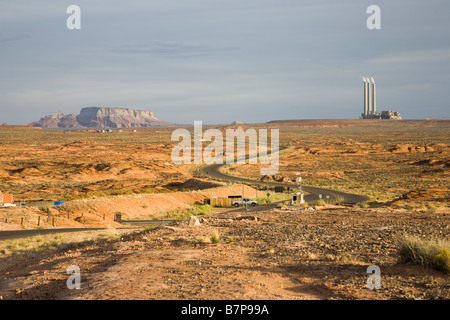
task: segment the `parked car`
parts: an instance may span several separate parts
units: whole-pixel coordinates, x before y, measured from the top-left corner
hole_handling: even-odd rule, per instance
[[[257,205],[257,201],[256,200],[252,200],[248,198],[243,198],[242,200],[238,200],[232,201],[232,205],[236,207],[243,205],[248,205],[255,206]]]

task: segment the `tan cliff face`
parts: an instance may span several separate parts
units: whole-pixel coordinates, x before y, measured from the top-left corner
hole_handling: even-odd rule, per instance
[[[128,128],[148,126],[153,122],[160,121],[154,116],[152,111],[136,110],[125,108],[109,108],[89,107],[87,108],[83,108],[77,118],[79,124],[85,127],[102,128],[106,127],[115,128]]]
[[[70,114],[66,115],[60,111],[54,114],[46,116],[37,121],[30,123],[31,126],[53,129],[62,128],[62,129],[79,128],[133,128],[144,127],[167,126],[173,125],[173,123],[162,121],[154,116],[153,111],[143,110],[136,110],[127,108],[86,107],[88,108],[82,108],[79,115]]]
[[[33,122],[28,125],[30,126],[48,128],[76,128],[80,126],[76,119],[76,114],[70,114],[66,115],[61,111],[57,112],[57,113],[45,116],[38,121]]]

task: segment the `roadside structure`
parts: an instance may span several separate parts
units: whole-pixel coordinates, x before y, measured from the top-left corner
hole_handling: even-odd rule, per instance
[[[14,204],[13,205],[14,200],[13,199],[13,195],[11,194],[3,194],[0,190],[0,206],[13,206]]]

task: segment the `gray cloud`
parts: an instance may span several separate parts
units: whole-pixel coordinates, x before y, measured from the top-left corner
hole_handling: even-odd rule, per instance
[[[238,49],[235,47],[216,47],[205,45],[200,45],[183,43],[171,41],[156,41],[149,44],[133,44],[111,45],[105,46],[104,49],[108,52],[130,54],[142,54],[160,56],[172,58],[182,58],[199,57],[210,56],[221,52],[225,52]]]
[[[0,37],[0,44],[3,43],[5,43],[17,41],[24,39],[28,39],[32,37],[31,36],[27,34],[18,34],[16,35],[15,35],[7,37]]]
[[[361,112],[361,76],[374,77],[377,82],[378,102],[380,109],[388,108],[400,111],[405,118],[449,117],[447,90],[450,79],[450,22],[446,16],[450,3],[443,0],[427,2],[416,0],[376,0],[382,11],[382,30],[371,31],[366,28],[366,8],[373,3],[369,1],[295,0],[170,0],[160,1],[132,0],[125,2],[115,0],[77,1],[82,13],[82,29],[70,32],[66,27],[66,8],[73,2],[46,0],[30,3],[24,0],[0,2],[0,18],[2,25],[0,36],[2,71],[0,75],[0,123],[28,123],[50,112],[78,113],[81,107],[94,105],[125,106],[154,110],[156,116],[164,120],[187,123],[202,119],[205,123],[230,122],[237,119],[247,122],[260,122],[286,118],[356,118]]]

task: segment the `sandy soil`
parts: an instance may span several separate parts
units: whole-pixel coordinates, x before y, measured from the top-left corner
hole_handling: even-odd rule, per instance
[[[121,240],[100,239],[79,245],[68,243],[50,251],[23,250],[16,254],[0,251],[0,296],[5,299],[308,299],[449,299],[449,276],[439,271],[398,262],[397,240],[404,233],[421,236],[425,239],[449,239],[450,163],[449,121],[412,121],[305,120],[262,124],[260,128],[280,128],[280,143],[288,148],[281,153],[279,173],[270,179],[292,180],[300,168],[306,185],[368,195],[372,199],[364,206],[332,208],[316,211],[285,210],[278,209],[253,213],[222,213],[207,218],[198,226],[189,226],[186,222],[123,235]],[[240,194],[241,186],[230,187],[196,177],[195,165],[174,165],[169,155],[176,142],[170,140],[172,127],[107,134],[88,132],[59,132],[2,127],[0,131],[0,191],[14,194],[16,200],[65,200],[66,205],[45,210],[34,208],[1,208],[0,213],[0,230],[21,229],[20,218],[24,218],[24,228],[35,228],[40,216],[40,227],[85,226],[119,226],[113,220],[114,213],[121,212],[128,219],[160,217],[174,210],[183,210],[207,197]],[[231,174],[260,180],[259,165],[245,165],[226,167]],[[75,264],[81,268],[81,290],[68,290],[66,268]],[[381,290],[367,289],[367,267],[374,264],[381,268]],[[216,230],[220,236],[220,243],[211,243],[211,234]]]
[[[231,195],[240,195],[243,189],[242,185],[235,184],[195,191],[152,194],[128,195],[75,200],[71,201],[59,206],[50,206],[48,214],[37,208],[16,207],[0,208],[0,230],[13,230],[32,229],[37,227],[46,228],[55,228],[112,227],[120,227],[121,225],[113,220],[115,213],[120,212],[123,220],[141,220],[157,218],[164,218],[169,214],[181,213],[192,208],[194,204],[203,204],[204,200],[212,197],[225,198]],[[263,195],[262,191],[258,191],[248,186],[244,186],[244,192],[255,197]],[[201,180],[191,178],[190,183],[201,184]]]
[[[311,211],[303,209],[276,209],[253,213],[239,212],[218,214],[203,219],[200,225],[190,226],[187,220],[150,230],[124,234],[119,241],[100,241],[94,244],[29,257],[17,256],[13,264],[5,262],[1,264],[0,292],[4,299],[185,299],[189,300],[252,299],[286,300],[297,299],[450,299],[450,277],[440,271],[399,263],[396,240],[404,233],[418,234],[426,238],[450,238],[450,213],[424,213],[387,209],[362,209],[335,207]],[[65,284],[69,276],[65,271],[72,264],[81,268],[81,290],[69,290]],[[379,265],[381,272],[381,289],[367,289],[368,265]],[[210,236],[216,231],[220,239],[219,243],[213,243]]]

